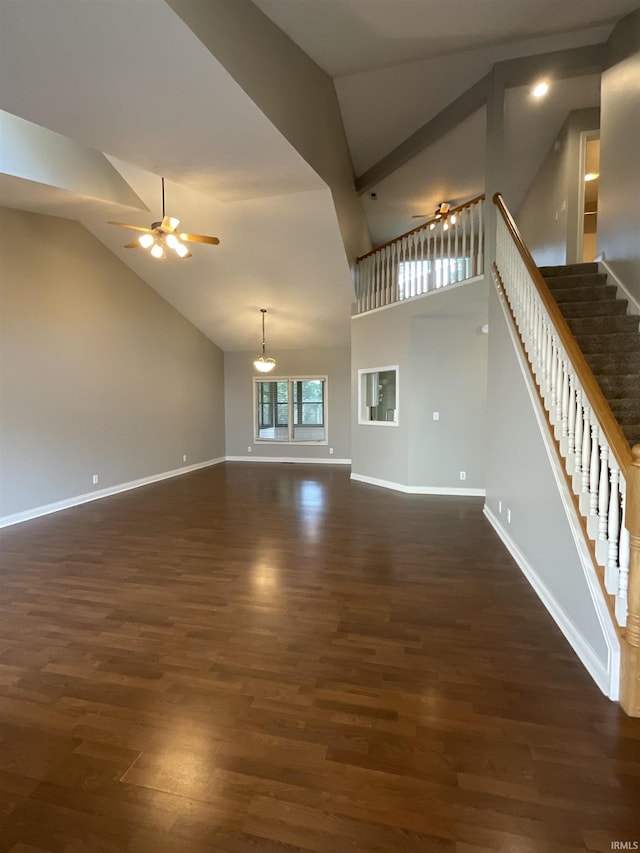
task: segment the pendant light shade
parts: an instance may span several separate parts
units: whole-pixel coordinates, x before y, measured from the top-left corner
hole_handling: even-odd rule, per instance
[[[261,354],[253,363],[254,368],[260,372],[267,373],[274,369],[276,365],[275,359],[268,357],[266,357],[265,352],[266,345],[265,340],[265,314],[267,313],[267,309],[260,309],[262,314],[262,349]]]

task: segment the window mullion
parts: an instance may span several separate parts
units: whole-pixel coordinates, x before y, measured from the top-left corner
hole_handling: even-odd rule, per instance
[[[293,442],[294,438],[293,413],[294,410],[293,405],[294,381],[289,379],[288,407],[288,430],[289,442]]]

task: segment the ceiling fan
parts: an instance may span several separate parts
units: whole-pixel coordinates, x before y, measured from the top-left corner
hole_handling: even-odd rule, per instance
[[[440,202],[436,208],[434,214],[416,215],[412,215],[412,218],[428,219],[433,218],[438,220],[447,215],[451,207],[451,203]]]
[[[160,259],[166,257],[166,249],[171,249],[181,258],[190,258],[192,256],[184,242],[195,242],[217,245],[221,242],[217,237],[176,231],[181,221],[177,218],[165,215],[165,200],[164,177],[162,177],[162,220],[152,223],[150,228],[118,222],[111,221],[107,223],[118,226],[144,232],[137,240],[124,245],[125,248],[136,248],[141,247],[149,250],[154,257]]]

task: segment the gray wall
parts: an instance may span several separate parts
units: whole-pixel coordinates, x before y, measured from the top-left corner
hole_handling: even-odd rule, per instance
[[[488,335],[481,333],[482,325],[487,322],[486,287],[483,283],[482,288],[483,304],[470,305],[469,310],[459,314],[448,314],[413,318],[411,322],[411,366],[410,373],[412,388],[409,454],[409,485],[482,489],[485,485],[486,400]],[[466,472],[466,481],[459,480],[460,471]],[[439,412],[439,421],[433,421],[433,411]]]
[[[449,289],[352,319],[352,473],[409,487],[444,489],[484,489],[484,453],[486,406],[486,367],[487,337],[479,330],[487,321],[487,283],[482,280]],[[399,364],[399,410],[397,427],[358,424],[357,401],[357,373],[359,369],[373,368]],[[461,469],[468,474],[465,482],[458,479]],[[439,411],[440,420],[433,422],[433,411]]]
[[[290,445],[265,442],[255,442],[253,419],[253,378],[258,376],[252,364],[258,352],[226,352],[224,358],[225,376],[226,456],[251,458],[263,457],[339,460],[350,459],[350,385],[349,362],[350,356],[348,348],[319,349],[278,351],[268,352],[278,361],[273,376],[268,378],[302,376],[328,376],[328,445]],[[328,453],[330,448],[334,450],[333,454]],[[253,448],[249,454],[248,447]]]
[[[8,209],[0,209],[1,256],[0,380],[0,517],[224,456],[223,353],[76,222]],[[92,475],[98,473],[99,485],[92,485]]]
[[[515,218],[523,238],[538,265],[551,265],[577,262],[578,229],[581,225],[581,213],[579,205],[579,192],[581,177],[580,135],[583,131],[598,130],[600,118],[598,109],[575,110],[569,116],[558,133],[555,146],[550,149],[533,181]]]
[[[607,646],[582,568],[573,537],[508,331],[494,288],[489,297],[489,346],[486,505],[497,518],[519,550],[603,668],[607,669]],[[511,510],[511,524],[506,519],[507,509]],[[502,501],[502,514],[498,508],[498,500]]]
[[[630,292],[640,301],[640,93],[640,9],[617,26],[610,40],[611,60],[614,64],[603,73],[601,93],[601,138],[598,237],[598,250],[604,253],[605,260]]]
[[[402,303],[386,309],[353,318],[351,336],[351,397],[352,473],[400,484],[408,484],[408,449],[410,437],[410,382],[409,378],[410,352],[410,322],[416,303]],[[399,370],[396,392],[397,396],[398,424],[394,426],[372,424],[358,425],[358,370],[384,367],[398,364]]]

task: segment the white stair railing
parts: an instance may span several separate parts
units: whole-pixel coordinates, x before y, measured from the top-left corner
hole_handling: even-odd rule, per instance
[[[525,245],[500,195],[496,194],[497,217],[495,274],[498,285],[506,300],[539,391],[588,535],[592,542],[607,592],[614,597],[615,618],[623,632],[621,679],[621,704],[628,714],[640,717],[640,445],[630,448],[567,324]]]
[[[473,278],[484,273],[484,237],[483,214],[484,196],[480,196],[432,220],[358,258],[356,289],[358,314],[421,295],[448,285]]]

